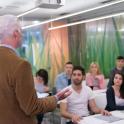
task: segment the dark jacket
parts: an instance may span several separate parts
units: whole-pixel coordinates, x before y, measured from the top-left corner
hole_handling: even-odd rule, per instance
[[[109,111],[118,110],[124,110],[124,106],[120,106],[116,105],[115,97],[115,93],[113,87],[109,87],[111,88],[108,88],[106,94],[107,100],[107,104],[105,109]]]

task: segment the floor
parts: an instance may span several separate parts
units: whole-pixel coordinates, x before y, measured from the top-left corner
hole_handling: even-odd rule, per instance
[[[59,109],[54,110],[56,111],[46,113],[44,116],[42,124],[61,124],[60,114]]]

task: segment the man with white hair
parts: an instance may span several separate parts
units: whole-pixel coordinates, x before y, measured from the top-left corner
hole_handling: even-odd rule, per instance
[[[65,90],[59,93],[58,93],[54,96],[42,99],[37,98],[37,96],[34,88],[34,84],[33,80],[31,67],[29,63],[18,56],[15,49],[21,46],[21,36],[22,38],[21,28],[19,23],[16,17],[11,15],[0,16],[0,44],[1,42],[0,49],[0,124],[36,124],[35,115],[39,113],[51,111],[55,109],[57,105],[57,101],[62,99],[66,97],[72,93],[68,90]]]

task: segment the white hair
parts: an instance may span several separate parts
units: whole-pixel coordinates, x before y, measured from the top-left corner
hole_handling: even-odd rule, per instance
[[[16,16],[12,15],[3,15],[5,16],[0,16],[0,42],[2,42],[2,38],[3,40],[6,36],[10,35],[16,30],[20,31],[21,29],[20,23],[19,22]]]

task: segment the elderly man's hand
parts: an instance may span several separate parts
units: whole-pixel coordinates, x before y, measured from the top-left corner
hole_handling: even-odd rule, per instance
[[[55,96],[57,99],[58,100],[62,100],[69,96],[72,92],[70,89],[65,89],[61,91],[56,94]]]

